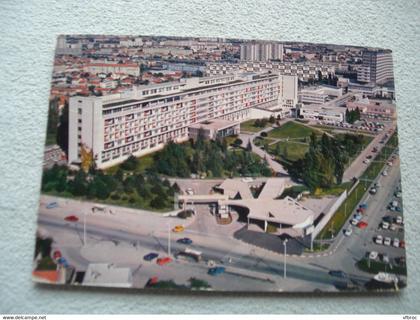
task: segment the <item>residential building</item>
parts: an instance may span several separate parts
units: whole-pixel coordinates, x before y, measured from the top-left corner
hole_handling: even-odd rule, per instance
[[[361,97],[357,95],[356,100],[347,102],[346,106],[348,110],[354,110],[357,108],[360,110],[362,118],[375,118],[396,119],[396,108],[395,104],[391,103],[390,101],[384,100],[375,100]]]
[[[390,50],[364,50],[362,57],[362,65],[359,69],[357,73],[357,78],[358,82],[382,84],[386,82],[394,80],[392,54]]]
[[[97,74],[102,73],[106,74],[110,73],[119,74],[123,74],[135,76],[140,76],[140,69],[138,64],[134,63],[125,63],[121,64],[117,63],[89,63],[83,67],[83,70],[92,74]]]
[[[82,146],[92,152],[98,168],[105,168],[122,162],[132,154],[140,156],[159,150],[169,141],[181,142],[188,140],[188,129],[191,125],[215,119],[234,121],[240,121],[248,119],[252,108],[273,109],[282,109],[286,113],[293,103],[289,103],[288,85],[283,85],[284,77],[277,74],[267,74],[245,73],[246,74],[227,75],[212,77],[195,77],[155,85],[141,86],[135,86],[130,90],[117,94],[105,96],[74,96],[69,99],[69,150],[68,159],[69,163],[79,163],[81,159],[81,150]],[[283,96],[287,103],[283,104]]]
[[[282,62],[276,61],[261,62],[243,61],[239,63],[213,62],[206,64],[206,75],[212,75],[229,74],[237,72],[267,72],[269,71],[279,73],[283,75],[290,75],[297,76],[300,81],[319,80],[319,74],[321,74],[323,78],[335,74],[335,67],[331,65],[327,64],[303,63]]]
[[[255,41],[241,44],[240,51],[240,59],[246,61],[260,61],[279,60],[283,61],[283,45],[279,43],[267,42],[253,42]]]

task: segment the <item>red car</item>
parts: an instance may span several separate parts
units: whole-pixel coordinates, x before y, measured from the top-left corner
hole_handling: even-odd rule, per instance
[[[357,228],[358,227],[361,229],[365,229],[368,225],[368,223],[363,221],[361,221],[357,224]]]
[[[56,261],[57,260],[62,257],[62,255],[60,251],[58,250],[57,250],[53,252],[53,257]]]
[[[158,277],[154,276],[155,277],[152,277],[148,280],[147,285],[148,286],[152,286],[158,283]]]
[[[165,265],[173,261],[170,257],[163,257],[165,258],[161,258],[157,259],[157,264],[161,266]]]
[[[405,241],[404,240],[400,241],[400,245],[399,243],[400,248],[405,248]]]
[[[64,220],[70,222],[75,222],[79,221],[79,218],[78,217],[74,215],[71,215],[66,217],[65,216]]]

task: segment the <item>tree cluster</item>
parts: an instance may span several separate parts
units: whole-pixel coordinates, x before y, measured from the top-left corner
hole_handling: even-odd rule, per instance
[[[359,108],[357,107],[356,109],[348,111],[350,110],[346,109],[346,115],[345,113],[346,121],[347,122],[351,124],[358,120],[360,120],[361,116],[361,113]]]
[[[310,143],[309,150],[305,155],[303,159],[300,159],[292,163],[289,169],[289,174],[296,179],[300,179],[312,190],[318,187],[327,188],[337,184],[341,184],[345,166],[348,158],[347,153],[340,142],[332,138],[325,134],[319,140],[313,132]]]
[[[64,196],[69,196],[78,197],[91,200],[112,200],[111,202],[124,205],[128,204],[135,207],[160,209],[172,207],[173,197],[175,192],[179,192],[179,187],[176,185],[171,185],[168,180],[162,180],[159,175],[152,171],[143,174],[127,172],[120,168],[113,174],[106,174],[102,171],[91,168],[87,174],[84,170],[70,171],[66,166],[55,166],[44,172],[42,182],[42,191],[48,193],[57,193]],[[132,160],[129,160],[128,165],[129,167]]]
[[[228,150],[228,146],[225,139],[220,139],[216,141],[206,140],[203,135],[199,133],[196,141],[190,140],[190,143],[182,144],[168,143],[163,150],[155,154],[154,159],[154,169],[159,173],[169,176],[184,177],[188,177],[192,174],[197,174],[209,177],[218,177],[248,175],[258,175],[271,176],[271,171],[266,162],[255,155],[249,150],[244,150],[236,151]]]

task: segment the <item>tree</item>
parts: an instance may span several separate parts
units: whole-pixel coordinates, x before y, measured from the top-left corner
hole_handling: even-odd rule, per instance
[[[165,202],[164,198],[163,198],[159,196],[156,196],[151,200],[150,205],[152,208],[161,209],[165,207]]]
[[[57,143],[63,151],[67,154],[68,154],[68,141],[69,119],[69,108],[67,100],[64,105],[63,109],[59,118],[59,123],[57,129]]]
[[[139,162],[137,158],[135,156],[131,155],[130,154],[129,158],[128,158],[122,163],[120,167],[125,170],[130,171],[134,171],[138,166]]]
[[[47,138],[49,137],[53,137],[53,139],[56,143],[57,139],[57,134],[59,118],[58,103],[58,98],[55,98],[51,100],[49,104],[47,124]]]
[[[250,152],[252,151],[252,146],[251,141],[249,138],[246,149],[249,153]]]
[[[94,162],[93,154],[92,150],[83,144],[82,144],[80,148],[81,160],[81,169],[85,172],[87,173],[93,164]]]
[[[286,159],[288,159],[289,156],[288,151],[288,145],[286,144],[283,151],[283,157]]]

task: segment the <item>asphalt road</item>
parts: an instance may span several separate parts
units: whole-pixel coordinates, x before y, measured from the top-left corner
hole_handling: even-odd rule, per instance
[[[263,256],[261,256],[256,253],[252,255],[241,255],[228,249],[239,245],[236,243],[227,244],[225,249],[218,248],[210,246],[196,245],[192,245],[193,249],[202,251],[204,260],[213,260],[219,263],[225,263],[227,267],[242,269],[244,271],[250,270],[267,274],[267,276],[283,276],[283,259]],[[130,243],[139,243],[142,247],[146,247],[153,251],[167,251],[167,238],[152,235],[136,234],[122,230],[109,228],[93,225],[87,227],[88,240],[93,237],[97,240],[110,241],[122,241]],[[289,262],[287,265],[287,277],[322,284],[328,284],[332,285],[343,281],[329,275],[327,270],[323,270],[314,266],[306,266]],[[44,216],[41,212],[38,223],[45,228],[57,228],[62,229],[62,232],[76,232],[79,236],[81,242],[83,238],[83,223],[69,223],[64,221],[60,218],[56,218],[49,216]],[[84,263],[86,268],[88,262],[82,257],[78,257],[77,250],[74,246],[71,250],[71,255],[68,259],[70,263],[75,264],[80,268]],[[183,249],[187,246],[177,243],[174,238],[171,242],[172,253]],[[211,239],[208,239],[208,244],[212,243]]]

